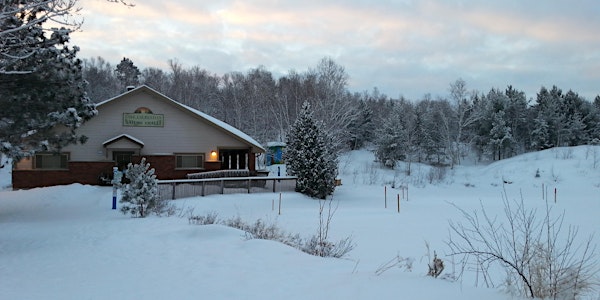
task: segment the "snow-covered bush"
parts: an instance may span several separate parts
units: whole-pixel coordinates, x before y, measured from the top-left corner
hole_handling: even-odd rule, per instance
[[[121,210],[124,214],[129,213],[135,217],[144,217],[153,212],[159,215],[169,210],[169,205],[167,200],[161,200],[158,191],[158,185],[154,168],[150,169],[150,164],[146,163],[146,159],[144,157],[139,164],[134,164],[130,163],[125,173],[126,178],[131,182],[121,185],[122,196],[119,203],[123,203]]]
[[[284,160],[287,162],[287,173],[292,176],[297,176],[296,191],[315,198],[324,199],[334,191],[335,187],[335,178],[337,175],[338,160],[337,155],[331,144],[331,139],[323,129],[323,125],[315,121],[312,114],[309,103],[305,101],[297,119],[291,128],[287,136],[287,143]]]

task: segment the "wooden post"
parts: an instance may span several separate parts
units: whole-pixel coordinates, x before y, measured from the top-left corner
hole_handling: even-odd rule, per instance
[[[276,191],[276,180],[273,180],[273,193],[277,192]]]
[[[173,187],[172,192],[172,199],[175,200],[176,198],[175,199],[176,195],[176,184],[177,183],[173,182],[172,187]]]
[[[387,208],[387,186],[384,186],[384,208]]]
[[[252,193],[251,192],[251,180],[249,177],[247,186],[248,194]]]
[[[281,215],[281,198],[282,196],[280,192],[279,195],[279,209],[278,214]]]
[[[400,212],[400,194],[398,194],[397,197],[397,210],[399,214]]]
[[[201,196],[204,197],[205,195],[205,183],[207,182],[203,181],[202,180],[202,185]]]
[[[221,194],[224,194],[224,180],[220,180],[221,190]]]
[[[557,188],[555,188],[554,191],[554,201],[556,204],[557,200]]]

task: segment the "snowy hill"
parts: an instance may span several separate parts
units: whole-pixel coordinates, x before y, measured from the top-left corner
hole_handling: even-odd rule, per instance
[[[427,242],[446,262],[446,273],[452,272],[451,258],[445,256],[449,220],[460,220],[460,214],[452,203],[468,211],[484,205],[488,211],[502,213],[502,192],[512,199],[522,198],[531,207],[544,207],[547,198],[555,211],[565,212],[565,223],[579,226],[582,239],[600,229],[600,221],[597,216],[600,209],[600,147],[581,146],[546,150],[480,166],[459,166],[438,177],[439,171],[426,165],[411,164],[411,176],[405,176],[405,164],[394,170],[383,169],[373,162],[373,154],[367,151],[354,151],[341,158],[340,175],[343,184],[335,191],[334,200],[339,206],[333,218],[330,235],[334,241],[351,235],[357,247],[344,259],[314,257],[273,241],[248,240],[242,231],[218,225],[190,225],[185,217],[151,217],[144,219],[133,219],[110,209],[112,190],[106,187],[74,185],[18,191],[0,191],[0,299],[397,299],[515,299],[499,289],[476,287],[472,275],[466,275],[460,283],[427,277]],[[281,229],[307,237],[315,233],[318,225],[318,201],[293,193],[283,193],[281,215],[271,207],[278,194],[217,195],[176,200],[175,205],[198,216],[214,211],[223,219],[239,216],[250,223],[260,218],[269,223],[277,223]],[[377,276],[375,270],[398,255],[414,259],[412,272],[395,267]],[[557,188],[557,200],[554,204],[554,188]],[[397,210],[398,196],[401,200],[399,214]]]

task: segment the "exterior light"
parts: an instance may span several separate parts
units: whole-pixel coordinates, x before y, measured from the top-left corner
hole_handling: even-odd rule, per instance
[[[210,154],[211,154],[211,157],[216,158],[217,156],[217,151],[213,150],[212,150]]]

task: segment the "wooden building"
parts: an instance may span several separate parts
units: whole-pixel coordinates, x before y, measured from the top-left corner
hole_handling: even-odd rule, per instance
[[[12,175],[13,189],[30,188],[74,183],[91,184],[101,184],[112,175],[113,167],[125,168],[129,162],[137,163],[144,157],[156,171],[157,179],[176,179],[185,178],[188,173],[229,169],[247,169],[255,172],[256,155],[264,154],[265,150],[257,141],[235,128],[202,112],[177,102],[154,90],[147,86],[140,86],[113,98],[97,104],[98,115],[82,125],[77,132],[88,137],[86,144],[68,145],[59,154],[49,153],[37,153],[32,157],[24,159],[14,164]]]

